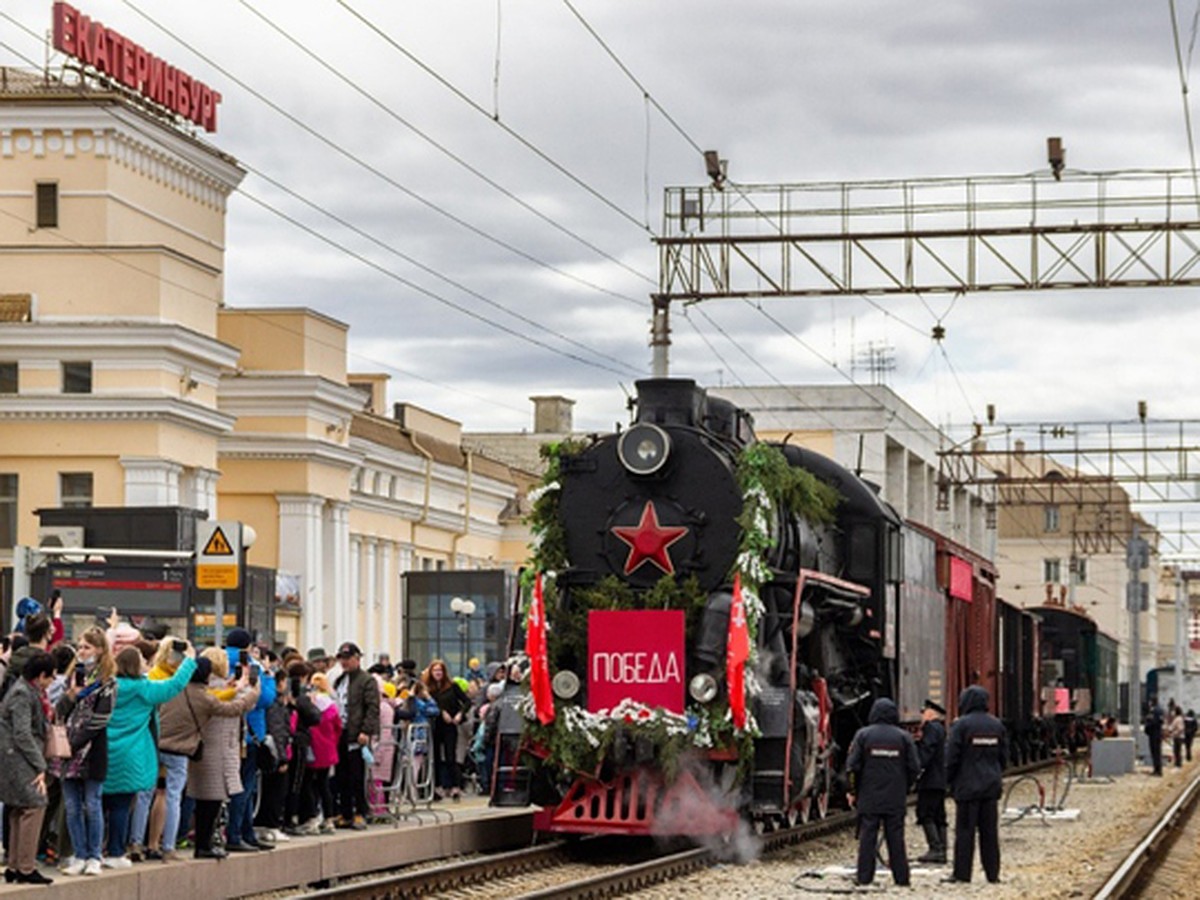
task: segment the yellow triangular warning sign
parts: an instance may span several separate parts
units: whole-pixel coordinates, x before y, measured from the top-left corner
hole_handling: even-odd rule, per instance
[[[231,546],[219,525],[213,532],[202,552],[206,556],[231,556],[235,555]]]

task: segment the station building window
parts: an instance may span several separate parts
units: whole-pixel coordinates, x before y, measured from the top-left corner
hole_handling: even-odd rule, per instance
[[[38,182],[36,186],[36,228],[57,228],[59,223],[59,203],[58,184],[53,182]]]
[[[0,473],[0,547],[11,547],[16,544],[18,508],[18,475],[14,473]]]
[[[93,506],[93,472],[61,472],[59,478],[60,506],[64,508],[87,508]]]
[[[62,393],[77,394],[86,394],[92,392],[92,362],[71,361],[62,363]]]
[[[1088,581],[1088,559],[1085,557],[1075,557],[1072,562],[1073,570],[1072,575],[1072,579],[1075,584],[1086,584]]]
[[[1044,521],[1044,532],[1058,532],[1060,529],[1060,507],[1056,504],[1047,504],[1043,507]]]
[[[14,394],[18,393],[18,366],[16,362],[0,362],[0,394]]]
[[[1043,581],[1047,583],[1052,583],[1056,584],[1061,582],[1061,560],[1058,558],[1048,558],[1043,560]]]

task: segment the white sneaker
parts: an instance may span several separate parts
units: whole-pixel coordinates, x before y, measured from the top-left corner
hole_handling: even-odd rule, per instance
[[[282,830],[278,829],[273,829],[270,831],[271,839],[277,843],[290,841],[290,837]]]
[[[87,860],[71,857],[61,869],[64,874],[70,876],[78,876],[83,874],[87,863]]]
[[[118,857],[104,857],[101,864],[106,868],[115,869],[124,869],[132,867],[132,863],[128,856],[122,856]]]
[[[101,860],[93,858],[87,860],[83,872],[84,876],[99,876],[102,872]]]

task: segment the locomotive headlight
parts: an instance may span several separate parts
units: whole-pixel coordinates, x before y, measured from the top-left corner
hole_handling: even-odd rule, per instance
[[[621,435],[617,448],[618,456],[622,464],[632,475],[650,475],[660,470],[666,462],[670,453],[670,439],[668,434],[657,426],[647,423],[640,423],[633,426]]]
[[[716,681],[710,674],[698,674],[691,679],[689,686],[690,696],[699,703],[709,703],[717,696],[718,686]]]
[[[554,694],[561,699],[566,700],[572,699],[579,693],[581,685],[579,677],[573,672],[569,670],[560,670],[552,680],[552,689]]]

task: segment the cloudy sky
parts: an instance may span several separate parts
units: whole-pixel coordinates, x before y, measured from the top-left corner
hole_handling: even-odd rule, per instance
[[[228,214],[227,301],[234,306],[308,305],[350,324],[351,369],[391,374],[391,400],[417,403],[459,419],[471,431],[529,427],[530,394],[560,393],[577,399],[576,425],[604,430],[623,417],[623,390],[649,372],[649,295],[656,287],[664,187],[707,183],[698,147],[718,149],[738,185],[1023,174],[1045,169],[1045,139],[1061,134],[1072,170],[1188,168],[1189,156],[1169,3],[1120,0],[926,0],[758,0],[637,3],[606,0],[405,0],[206,0],[202,3],[81,0],[78,8],[212,85],[224,95],[215,143],[250,170]],[[672,372],[710,384],[843,383],[852,376],[852,358],[872,343],[895,347],[891,385],[933,421],[963,428],[993,403],[1002,421],[1130,419],[1143,398],[1155,417],[1193,417],[1200,380],[1193,352],[1200,319],[1192,288],[1159,289],[948,296],[774,300],[768,308],[783,329],[744,303],[716,300],[674,317]],[[0,17],[0,64],[44,55],[36,38]],[[4,0],[2,11],[38,34],[50,27],[50,0]],[[1197,5],[1179,0],[1177,14],[1186,64]],[[947,331],[940,347],[929,335],[939,319]]]

